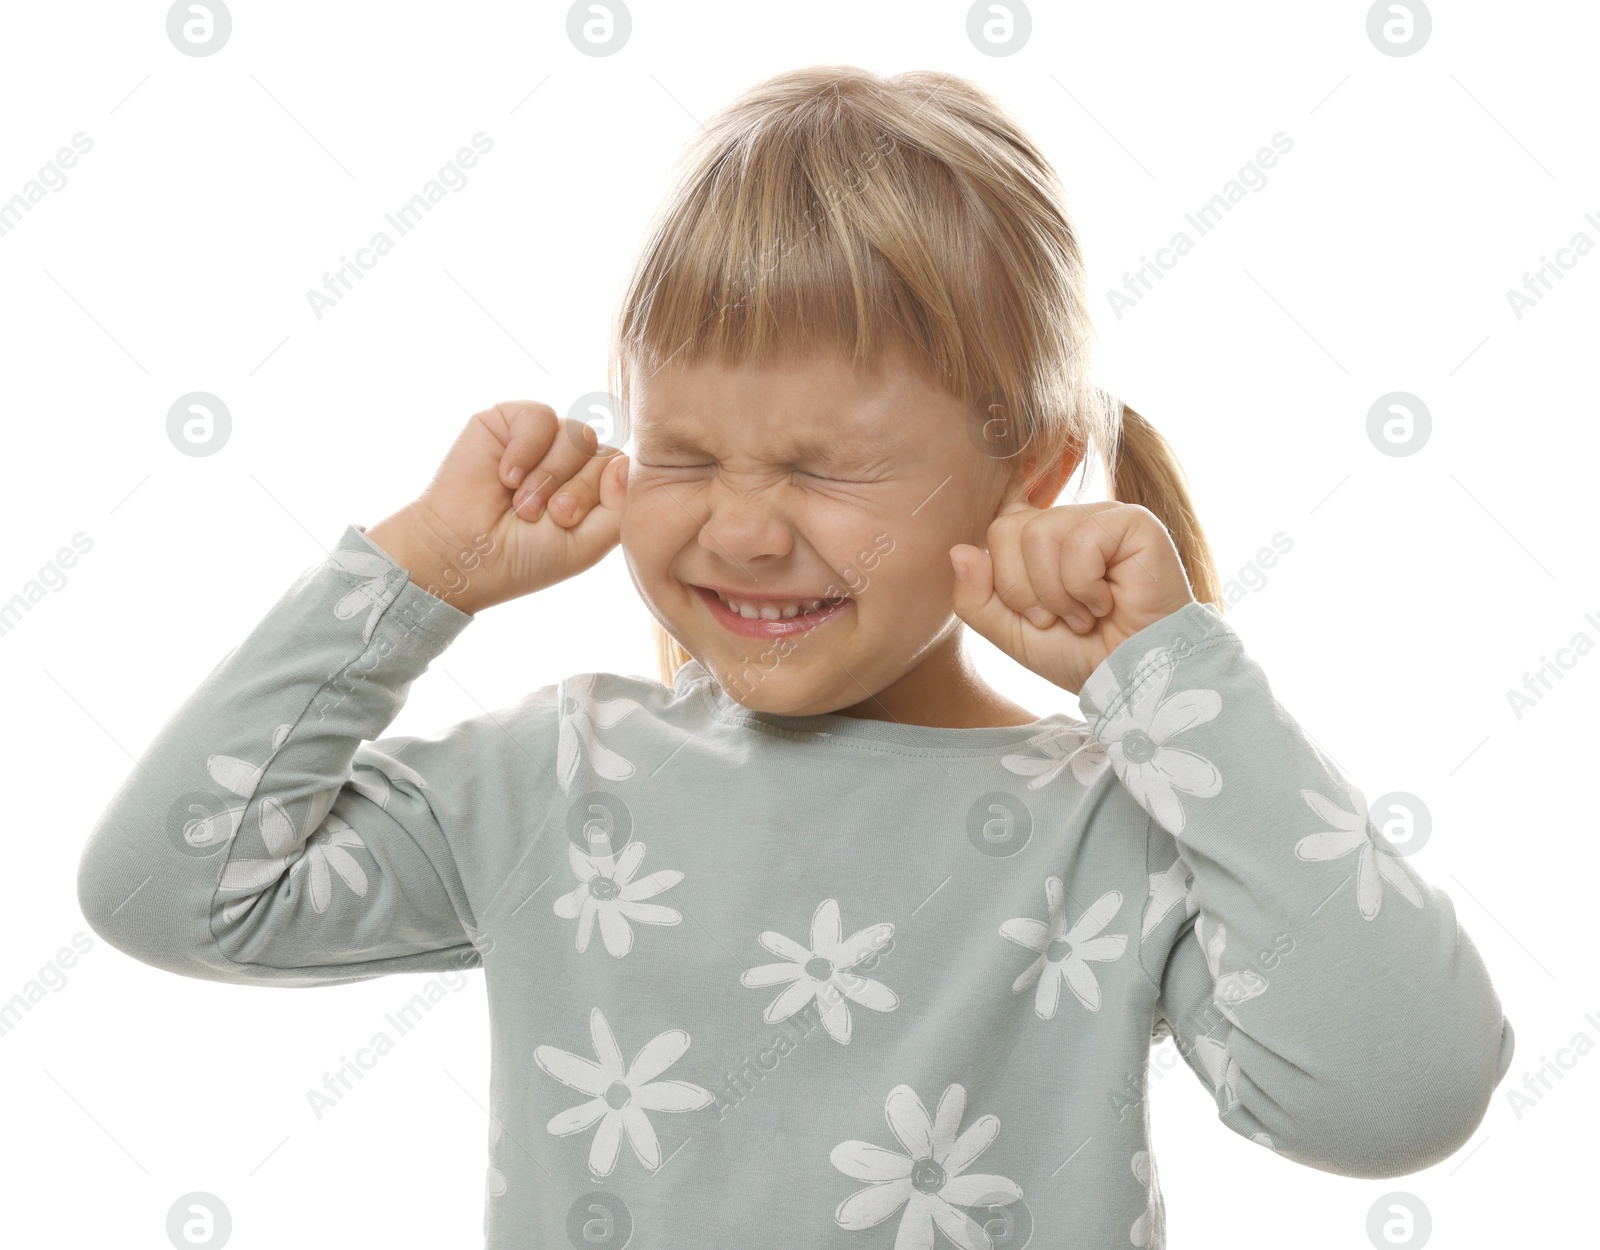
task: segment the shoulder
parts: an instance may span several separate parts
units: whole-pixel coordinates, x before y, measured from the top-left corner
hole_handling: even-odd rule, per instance
[[[646,745],[653,736],[663,740],[699,737],[705,726],[705,687],[682,674],[672,687],[642,676],[600,672],[586,672],[571,675],[560,682],[555,703],[557,719],[556,778],[563,793],[570,794],[588,776],[587,786],[627,780],[638,772],[636,761],[655,749]]]
[[[658,680],[635,674],[622,674],[606,671],[583,672],[569,675],[554,687],[546,687],[537,694],[560,701],[562,718],[580,710],[590,714],[609,705],[627,705],[627,710],[639,709],[661,712],[686,699],[699,700],[710,677],[696,664],[686,665],[673,685],[664,684]]]
[[[502,786],[508,796],[526,783],[531,759],[566,792],[581,768],[588,768],[600,780],[619,780],[635,772],[630,757],[654,737],[677,740],[686,734],[698,737],[706,728],[706,684],[710,678],[696,665],[697,673],[682,673],[673,687],[642,676],[600,671],[575,673],[430,732],[418,735],[389,735],[356,748],[354,765],[381,771],[390,779],[409,781],[423,790],[460,783],[481,794]]]

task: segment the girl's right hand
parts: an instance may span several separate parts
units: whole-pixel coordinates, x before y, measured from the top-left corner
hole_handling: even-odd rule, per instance
[[[533,401],[508,401],[474,415],[449,450],[421,497],[366,531],[368,537],[411,573],[413,582],[468,614],[552,586],[593,566],[619,542],[627,458],[615,448],[601,445],[592,428],[571,418],[558,418],[551,406]]]

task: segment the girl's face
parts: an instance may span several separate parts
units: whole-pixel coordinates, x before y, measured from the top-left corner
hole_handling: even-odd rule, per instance
[[[842,353],[736,369],[712,364],[634,375],[631,408],[637,447],[630,459],[621,540],[631,577],[654,616],[745,708],[785,715],[846,714],[929,723],[928,709],[972,701],[972,682],[951,691],[951,672],[962,670],[949,548],[960,541],[981,546],[1009,482],[1006,465],[989,462],[972,439],[967,408],[895,359],[874,375],[857,374]],[[838,608],[770,623],[752,622],[720,604],[713,589],[770,611],[829,597],[846,597]]]

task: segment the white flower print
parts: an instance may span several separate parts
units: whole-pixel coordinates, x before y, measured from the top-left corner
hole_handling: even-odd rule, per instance
[[[396,577],[386,590],[385,585],[397,565],[371,551],[340,549],[329,553],[328,562],[354,577],[367,579],[343,596],[333,607],[337,619],[346,620],[370,608],[361,636],[363,644],[369,643],[378,619],[407,583],[405,578]]]
[[[579,885],[555,901],[553,911],[559,917],[578,920],[575,944],[578,953],[586,951],[597,918],[606,950],[614,957],[622,958],[631,950],[634,937],[630,922],[667,926],[680,924],[683,916],[673,907],[643,901],[681,883],[684,875],[680,870],[659,870],[637,880],[633,879],[647,851],[643,842],[630,841],[616,857],[611,854],[609,837],[601,834],[591,842],[593,853],[585,853],[573,843],[568,843],[568,859]]]
[[[760,945],[788,962],[754,966],[741,974],[741,983],[753,989],[786,983],[786,988],[770,1001],[762,1016],[767,1023],[775,1023],[794,1015],[815,997],[822,1022],[828,1034],[841,1044],[849,1044],[853,1022],[845,997],[873,1010],[886,1013],[898,1007],[898,996],[883,983],[851,971],[890,942],[894,926],[889,921],[871,925],[843,940],[839,903],[830,897],[818,905],[812,918],[809,948],[772,930],[759,934]]]
[[[630,1064],[625,1065],[616,1038],[598,1006],[590,1012],[590,1030],[597,1061],[544,1044],[534,1050],[534,1060],[548,1075],[591,1099],[552,1117],[546,1125],[551,1135],[570,1136],[599,1122],[589,1150],[588,1165],[595,1177],[609,1176],[617,1163],[623,1132],[640,1163],[652,1172],[662,1165],[660,1143],[646,1112],[685,1112],[707,1107],[715,1096],[703,1087],[681,1080],[655,1080],[684,1054],[690,1044],[690,1035],[678,1028],[659,1033],[639,1050]]]
[[[1202,914],[1195,922],[1194,934],[1204,953],[1208,967],[1214,982],[1213,1003],[1227,1020],[1235,1026],[1242,1027],[1231,1007],[1263,994],[1269,987],[1268,980],[1253,968],[1245,968],[1223,975],[1220,966],[1226,943],[1226,927],[1219,924],[1210,939],[1203,935],[1206,917]]]
[[[422,790],[432,789],[421,775],[392,756],[372,749],[370,744],[362,743],[354,755],[352,775],[347,784],[354,790],[386,809],[395,781],[405,781]]]
[[[999,1117],[986,1114],[958,1134],[965,1111],[966,1091],[960,1083],[947,1086],[932,1119],[913,1089],[903,1084],[895,1087],[886,1099],[885,1114],[891,1131],[907,1152],[903,1155],[859,1139],[840,1143],[830,1152],[831,1163],[848,1177],[872,1183],[841,1201],[834,1214],[835,1222],[846,1231],[859,1231],[876,1226],[904,1207],[895,1243],[896,1250],[934,1250],[937,1229],[961,1250],[993,1250],[993,1242],[985,1228],[958,1207],[1009,1205],[1023,1196],[1016,1182],[998,1175],[963,1174],[999,1135]]]
[[[1192,889],[1193,873],[1180,854],[1164,873],[1149,875],[1150,891],[1141,932],[1141,940],[1148,938],[1169,912],[1181,902],[1185,905],[1186,917],[1193,916],[1198,909],[1198,901]]]
[[[642,706],[637,701],[627,698],[596,700],[592,697],[595,674],[579,674],[566,679],[558,742],[557,774],[563,793],[568,793],[582,758],[580,746],[587,750],[591,767],[597,775],[608,780],[625,780],[634,773],[633,764],[598,741],[595,735],[595,726],[608,729]]]
[[[1214,763],[1199,754],[1169,745],[1171,740],[1186,730],[1216,718],[1222,702],[1215,690],[1192,689],[1165,696],[1177,662],[1164,647],[1151,649],[1135,667],[1140,680],[1124,703],[1112,671],[1102,664],[1084,685],[1083,695],[1090,705],[1105,708],[1117,704],[1116,711],[1107,716],[1098,731],[1115,772],[1134,798],[1172,835],[1183,832],[1186,816],[1176,793],[1212,798],[1221,791],[1222,778]]]
[[[1194,1051],[1206,1072],[1213,1087],[1220,1097],[1219,1112],[1225,1112],[1233,1107],[1237,1101],[1235,1082],[1240,1072],[1237,1062],[1228,1051],[1225,1041],[1219,1041],[1207,1035],[1197,1035],[1194,1039]]]
[[[356,896],[366,896],[369,881],[361,865],[349,853],[350,848],[365,847],[355,830],[329,809],[340,788],[334,787],[310,796],[299,836],[282,802],[272,795],[264,798],[259,810],[259,830],[270,857],[266,859],[236,859],[226,865],[218,885],[224,889],[248,889],[255,892],[230,903],[222,910],[222,919],[228,923],[253,907],[263,888],[279,879],[287,865],[290,879],[309,864],[310,899],[315,912],[325,912],[332,898],[331,870],[337,873]]]
[[[207,758],[206,768],[212,779],[246,802],[209,816],[198,816],[183,824],[182,831],[185,842],[192,847],[214,846],[232,839],[238,831],[250,798],[257,787],[267,765],[286,739],[292,728],[292,724],[281,724],[274,731],[267,759],[257,766],[232,756],[216,753]]]
[[[1028,745],[1043,753],[1044,758],[1019,754],[1003,756],[1001,763],[1008,771],[1031,778],[1028,789],[1037,789],[1050,783],[1070,765],[1075,779],[1082,785],[1088,786],[1108,763],[1104,747],[1082,726],[1068,726],[1043,732],[1026,739]]]
[[[1152,1175],[1152,1161],[1148,1152],[1140,1150],[1131,1157],[1131,1169],[1138,1182],[1147,1189],[1146,1208],[1131,1226],[1129,1235],[1131,1244],[1136,1247],[1149,1247],[1155,1230],[1155,1194],[1151,1189]]]
[[[507,1184],[503,1172],[491,1162],[486,1174],[486,1197],[494,1197],[503,1196],[507,1190]],[[499,1120],[491,1116],[489,1139],[489,1150],[492,1161],[495,1149],[503,1133],[503,1128]]]
[[[1423,897],[1386,841],[1379,838],[1371,827],[1366,800],[1360,787],[1346,781],[1351,811],[1345,811],[1320,793],[1307,789],[1301,791],[1303,799],[1320,818],[1336,827],[1301,838],[1295,848],[1297,857],[1304,861],[1328,861],[1359,850],[1356,874],[1356,896],[1360,914],[1369,921],[1375,918],[1381,907],[1383,882],[1388,881],[1409,903],[1418,908],[1424,907]]]
[[[1112,961],[1124,954],[1127,938],[1125,934],[1099,935],[1121,907],[1122,894],[1114,889],[1102,895],[1067,930],[1064,887],[1060,877],[1050,876],[1045,880],[1049,917],[1048,923],[1027,916],[1009,919],[998,928],[1002,936],[1038,954],[1038,958],[1012,983],[1013,993],[1019,993],[1036,980],[1035,1011],[1040,1019],[1052,1019],[1056,1014],[1063,980],[1084,1007],[1096,1012],[1101,1004],[1100,986],[1088,962]]]

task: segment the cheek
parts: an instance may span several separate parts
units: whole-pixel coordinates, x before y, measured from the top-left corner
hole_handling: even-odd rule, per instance
[[[909,523],[903,517],[898,525],[884,523],[869,531],[858,545],[851,568],[844,571],[857,588],[851,591],[871,602],[873,597],[901,612],[942,614],[950,609],[951,588],[954,578],[948,552],[960,538],[946,534],[943,526]]]
[[[925,553],[908,544],[909,528],[902,518],[898,526],[880,517],[863,519],[858,515],[850,527],[834,537],[827,551],[841,591],[869,602],[906,603],[926,592],[930,584],[930,570]]]
[[[671,552],[683,544],[686,535],[692,536],[695,530],[693,519],[682,507],[661,490],[631,484],[623,506],[618,540],[631,561],[635,557],[645,560]]]

